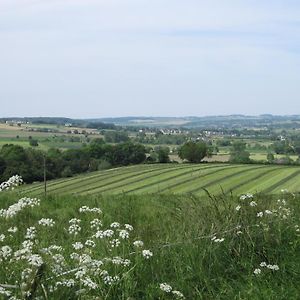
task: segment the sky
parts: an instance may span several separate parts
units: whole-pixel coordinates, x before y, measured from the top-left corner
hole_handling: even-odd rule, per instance
[[[276,114],[300,114],[300,0],[294,0],[101,0],[0,0],[0,117],[25,116],[61,116],[75,118],[86,118],[132,116],[194,116],[240,114],[255,115],[267,113]]]

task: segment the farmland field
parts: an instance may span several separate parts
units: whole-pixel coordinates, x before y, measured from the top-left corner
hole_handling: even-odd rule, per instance
[[[88,173],[70,178],[49,181],[47,184],[47,192],[55,194],[67,193],[82,195],[112,194],[174,193],[179,194],[190,193],[201,196],[205,193],[205,189],[214,194],[218,194],[223,193],[228,194],[232,193],[235,194],[263,192],[268,193],[279,193],[282,189],[286,189],[292,192],[300,192],[300,168],[295,166],[256,165],[252,164],[248,165],[233,165],[221,163],[219,164],[166,164],[138,165]],[[26,185],[22,188],[22,192],[37,196],[41,195],[44,191],[44,187],[43,183],[35,183],[31,185]]]

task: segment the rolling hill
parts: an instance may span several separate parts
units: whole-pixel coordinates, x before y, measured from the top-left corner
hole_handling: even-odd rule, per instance
[[[73,177],[50,181],[46,184],[48,193],[59,193],[84,195],[107,194],[119,194],[168,193],[174,193],[178,194],[191,193],[198,195],[205,193],[204,188],[213,194],[226,193],[241,194],[251,192],[279,193],[282,189],[286,189],[292,192],[300,192],[300,167],[265,165],[233,165],[221,163],[219,164],[167,164],[145,165],[138,165],[94,172]],[[43,183],[37,183],[29,185],[22,186],[22,192],[35,196],[43,195],[44,187]]]

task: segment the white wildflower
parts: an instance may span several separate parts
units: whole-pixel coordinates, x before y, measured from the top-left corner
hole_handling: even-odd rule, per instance
[[[143,247],[144,245],[143,241],[139,240],[137,240],[133,242],[133,245],[136,247]]]
[[[66,280],[56,282],[56,286],[59,286],[72,287],[75,285],[75,280],[71,279],[64,279]]]
[[[235,207],[235,210],[238,211],[241,209],[241,206],[239,205]]]
[[[73,244],[72,245],[75,250],[79,250],[83,248],[85,246],[80,242],[76,242]]]
[[[81,206],[83,207],[79,208],[79,212],[82,213],[88,212],[101,214],[102,212],[100,208],[91,208],[87,206]]]
[[[169,284],[165,283],[161,283],[160,285],[160,289],[165,292],[168,293],[170,293],[172,290],[172,288]]]
[[[0,242],[3,242],[6,236],[4,234],[0,234]]]
[[[39,267],[43,264],[43,260],[42,257],[36,254],[32,254],[32,255],[27,258],[29,259],[27,259],[29,264],[34,266]]]
[[[261,269],[257,268],[256,268],[253,273],[256,275],[262,274],[261,273]]]
[[[261,262],[260,265],[262,267],[266,267],[267,265],[267,263],[265,262]]]
[[[1,263],[1,258],[5,259],[5,260],[12,256],[12,253],[13,251],[11,247],[7,245],[3,246],[0,249],[0,261]]]
[[[112,237],[114,233],[114,231],[109,229],[104,231],[103,232],[103,236],[106,237]]]
[[[71,224],[68,229],[69,234],[78,235],[81,230],[81,227],[77,224]]]
[[[14,227],[10,227],[7,231],[10,233],[15,233],[19,230],[18,229],[15,225]]]
[[[102,225],[102,224],[101,220],[100,220],[96,218],[97,219],[92,220],[90,223],[91,230],[92,229],[94,229],[99,230]]]
[[[56,222],[52,219],[48,218],[43,218],[39,220],[38,223],[39,225],[44,226],[53,227],[55,223]]]
[[[216,243],[221,243],[226,239],[222,238],[216,238],[216,236],[214,236],[210,239]]]
[[[273,270],[278,271],[279,270],[279,266],[277,265],[267,265],[267,268]]]
[[[120,238],[125,239],[129,238],[129,232],[126,230],[120,230],[119,235]]]
[[[115,248],[119,246],[121,242],[120,241],[119,239],[114,239],[110,241],[110,244],[112,248]]]
[[[32,226],[32,227],[27,228],[25,238],[31,240],[33,240],[36,236],[36,228]]]
[[[22,177],[18,175],[15,175],[11,177],[6,181],[0,184],[0,192],[6,190],[12,189],[13,191],[14,187],[16,187],[22,184],[23,182],[23,181]]]
[[[95,242],[91,240],[87,240],[85,243],[86,246],[94,248],[96,246]]]
[[[185,299],[184,295],[179,291],[175,290],[173,290],[172,293],[175,297],[177,299]]]
[[[7,219],[11,218],[15,216],[21,211],[27,207],[34,207],[40,205],[40,200],[35,198],[29,198],[26,197],[22,198],[16,203],[8,207],[8,209],[0,209],[0,217],[6,218]]]
[[[143,257],[147,259],[151,258],[153,255],[153,253],[149,250],[143,250],[142,253]]]
[[[0,295],[3,295],[9,297],[11,294],[11,292],[0,286]]]
[[[90,277],[86,277],[82,279],[81,280],[81,281],[83,285],[84,286],[90,289],[95,289],[99,286],[94,282],[92,281]]]
[[[116,222],[112,222],[114,223],[111,223],[110,227],[113,228],[119,228],[120,227],[120,223]]]
[[[124,224],[126,230],[127,228],[128,231],[132,231],[133,230],[133,226],[129,224]]]
[[[240,200],[252,199],[253,198],[253,194],[248,193],[240,196]]]

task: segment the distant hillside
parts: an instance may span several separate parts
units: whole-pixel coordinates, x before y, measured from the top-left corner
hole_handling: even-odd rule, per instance
[[[236,115],[216,116],[209,116],[199,117],[195,116],[179,117],[158,117],[134,116],[110,118],[75,119],[60,117],[27,117],[21,118],[17,117],[5,118],[0,118],[0,122],[12,121],[29,122],[35,124],[58,124],[60,125],[70,123],[75,126],[102,128],[113,128],[113,126],[153,127],[160,127],[205,128],[230,128],[251,127],[255,128],[262,127],[281,127],[282,129],[295,128],[300,128],[300,115],[280,116],[276,116],[268,114],[257,116]]]

